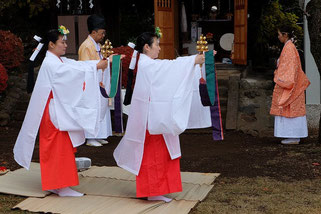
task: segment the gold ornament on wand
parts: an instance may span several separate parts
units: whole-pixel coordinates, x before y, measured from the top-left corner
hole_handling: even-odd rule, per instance
[[[115,52],[111,49],[113,48],[111,41],[110,43],[110,40],[107,39],[104,44],[104,45],[101,46],[101,53],[104,59],[106,59]]]
[[[208,42],[206,40],[206,36],[202,36],[204,35],[202,33],[201,35],[198,41],[197,40],[197,44],[196,48],[199,53],[199,54],[203,54],[204,52],[208,51]],[[200,67],[202,67],[202,64],[200,64]]]
[[[109,56],[113,54],[115,52],[111,49],[113,48],[111,41],[107,39],[104,44],[104,45],[101,46],[100,51],[101,49],[101,53],[103,57],[103,59],[105,59],[106,60]],[[103,83],[104,70],[102,70],[102,76],[100,84],[100,87],[105,88],[105,85]],[[111,101],[110,99],[109,102]]]
[[[196,48],[199,53],[199,54],[203,54],[204,52],[208,51],[208,42],[206,40],[206,36],[202,36],[204,35],[202,33],[198,41],[197,42]],[[203,78],[202,69],[202,65],[204,64],[200,64],[201,78]]]

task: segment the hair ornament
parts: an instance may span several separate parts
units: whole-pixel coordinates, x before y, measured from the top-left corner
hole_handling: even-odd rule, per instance
[[[61,25],[58,27],[58,31],[61,32],[59,33],[63,35],[63,39],[66,40],[67,40],[67,36],[66,35],[70,33],[69,31],[65,26]]]
[[[155,33],[159,39],[160,38],[162,37],[162,33],[160,28],[158,27],[156,27],[155,29]]]

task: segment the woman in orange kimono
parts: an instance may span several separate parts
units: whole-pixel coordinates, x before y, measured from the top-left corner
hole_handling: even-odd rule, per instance
[[[274,137],[287,138],[281,141],[282,144],[299,144],[301,138],[308,137],[305,103],[305,91],[310,83],[307,77],[303,71],[301,65],[300,57],[296,48],[292,41],[293,35],[292,30],[287,26],[282,26],[278,32],[278,37],[281,43],[285,43],[279,59],[277,67],[274,73],[274,77],[275,87],[273,93],[272,103],[271,107],[270,114],[275,116]]]

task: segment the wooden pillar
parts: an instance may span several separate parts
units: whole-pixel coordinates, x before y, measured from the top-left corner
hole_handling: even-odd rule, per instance
[[[247,30],[248,20],[247,22],[248,14],[248,0],[234,0],[234,42],[233,63],[235,64],[246,65],[247,63]]]
[[[178,33],[177,31],[175,35],[175,28],[179,27],[178,26],[175,22],[178,18],[174,19],[177,14],[175,14],[175,11],[177,11],[177,0],[154,0],[155,22],[155,26],[161,27],[160,28],[163,34],[163,36],[160,40],[160,44],[161,50],[159,56],[160,59],[172,59],[176,58],[176,49],[178,46]]]

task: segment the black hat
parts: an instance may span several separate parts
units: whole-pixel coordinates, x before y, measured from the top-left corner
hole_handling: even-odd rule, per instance
[[[104,29],[106,28],[106,25],[104,17],[100,15],[94,14],[90,16],[89,16],[87,20],[87,25],[89,33],[91,33],[93,30]]]

